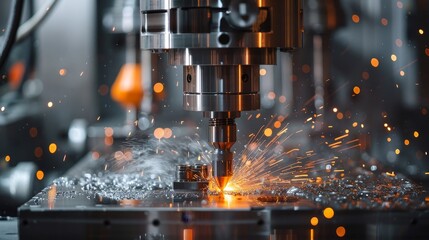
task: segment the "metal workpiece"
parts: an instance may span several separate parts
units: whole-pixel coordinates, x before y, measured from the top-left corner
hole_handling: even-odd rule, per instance
[[[207,181],[209,177],[209,175],[208,166],[205,164],[195,164],[191,166],[192,178],[195,181]]]
[[[209,173],[208,166],[204,164],[200,164],[190,165],[184,164],[186,165],[176,165],[176,179],[173,183],[173,190],[194,191],[205,191],[208,189],[209,181]]]
[[[176,168],[176,181],[179,182],[183,182],[190,181],[192,178],[191,166],[189,165],[177,165]]]

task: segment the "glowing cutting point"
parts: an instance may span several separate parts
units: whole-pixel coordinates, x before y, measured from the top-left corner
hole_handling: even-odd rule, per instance
[[[233,192],[235,189],[232,185],[231,183],[228,183],[223,190],[224,191],[229,192]]]

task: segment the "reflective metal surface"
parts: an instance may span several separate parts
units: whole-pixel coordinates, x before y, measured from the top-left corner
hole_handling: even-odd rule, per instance
[[[102,173],[104,162],[95,162],[88,156],[68,174],[78,175],[60,178],[29,201],[19,209],[19,233],[21,239],[48,238],[75,239],[257,239],[312,239],[336,239],[344,236],[349,239],[426,239],[429,235],[424,229],[429,227],[429,216],[424,199],[425,195],[417,185],[399,177],[392,178],[381,175],[368,175],[362,172],[354,177],[303,186],[289,184],[263,187],[256,192],[227,192],[223,195],[215,192],[174,191],[169,188],[145,189],[138,180],[142,176],[117,173]],[[383,193],[383,185],[388,190],[391,185],[389,192],[396,187],[396,195],[389,200],[389,193]],[[373,190],[367,192],[369,182],[375,183]],[[337,199],[343,197],[351,198],[347,202]],[[337,191],[345,186],[347,193]],[[391,204],[378,204],[381,199]],[[350,185],[350,179],[355,179],[355,185]],[[371,202],[375,205],[365,205]]]
[[[200,1],[171,1],[162,1],[153,5],[153,1],[141,1],[142,19],[142,26],[141,45],[143,49],[164,49],[187,48],[220,48],[224,47],[233,48],[270,48],[296,49],[302,45],[302,12],[300,0],[272,1],[258,1],[257,6],[259,10],[258,19],[249,27],[243,26],[234,29],[235,19],[228,16],[237,10],[233,7],[239,3],[245,4],[245,1],[210,1],[203,5]]]
[[[276,49],[272,48],[230,48],[226,49],[200,48],[196,49],[190,48],[184,49],[175,49],[168,51],[169,64],[174,65],[183,65],[187,66],[192,65],[247,65],[276,64]]]

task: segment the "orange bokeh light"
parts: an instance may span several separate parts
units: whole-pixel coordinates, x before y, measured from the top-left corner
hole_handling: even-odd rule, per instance
[[[165,132],[163,128],[156,128],[154,131],[154,137],[158,139],[162,139],[160,138],[164,137]]]
[[[164,88],[164,85],[163,84],[158,82],[159,83],[156,83],[153,87],[153,89],[155,93],[159,93],[163,92]]]
[[[324,218],[330,219],[334,217],[334,210],[332,208],[328,207],[329,208],[325,208],[323,211],[323,215],[326,217]]]
[[[314,226],[318,225],[319,220],[318,219],[317,217],[312,217],[310,220],[311,225]]]
[[[379,66],[379,60],[376,58],[372,58],[371,61],[371,65],[376,68]]]
[[[36,173],[36,177],[38,180],[42,180],[44,177],[44,172],[42,170],[38,170]]]
[[[264,135],[267,137],[273,136],[272,135],[273,132],[271,128],[266,128],[264,131]]]
[[[357,86],[356,85],[353,89],[353,93],[357,95],[360,94],[361,91],[359,87]]]
[[[52,154],[54,154],[57,150],[57,145],[55,143],[51,143],[48,148],[49,148],[49,152]]]
[[[336,233],[338,237],[344,237],[346,233],[346,229],[342,226],[340,226],[336,229]]]
[[[360,18],[357,14],[353,14],[352,17],[352,21],[355,23],[359,23],[360,22]]]

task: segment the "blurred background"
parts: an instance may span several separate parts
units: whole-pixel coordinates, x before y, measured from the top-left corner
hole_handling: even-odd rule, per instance
[[[0,67],[0,216],[14,216],[18,207],[84,157],[89,156],[95,160],[111,152],[135,132],[158,138],[171,138],[175,136],[197,134],[206,139],[206,121],[202,120],[201,113],[182,111],[182,68],[168,65],[166,54],[151,55],[140,51],[140,25],[139,0],[61,0],[50,8],[45,19],[30,33],[15,43],[5,63]],[[281,53],[277,66],[262,66],[260,70],[261,80],[261,111],[247,112],[236,122],[239,130],[237,148],[241,147],[248,141],[248,135],[274,119],[274,129],[277,122],[289,124],[289,128],[306,132],[286,143],[312,149],[315,139],[352,134],[360,141],[358,158],[370,163],[377,162],[390,171],[403,173],[418,183],[426,186],[429,178],[429,22],[427,18],[429,2],[423,0],[377,1],[368,0],[354,1],[330,1],[304,0],[304,47],[293,53]],[[45,8],[48,0],[25,1],[21,22],[25,22],[39,10]],[[0,37],[3,42],[12,2],[8,0],[0,2]],[[146,67],[149,61],[154,67]]]

